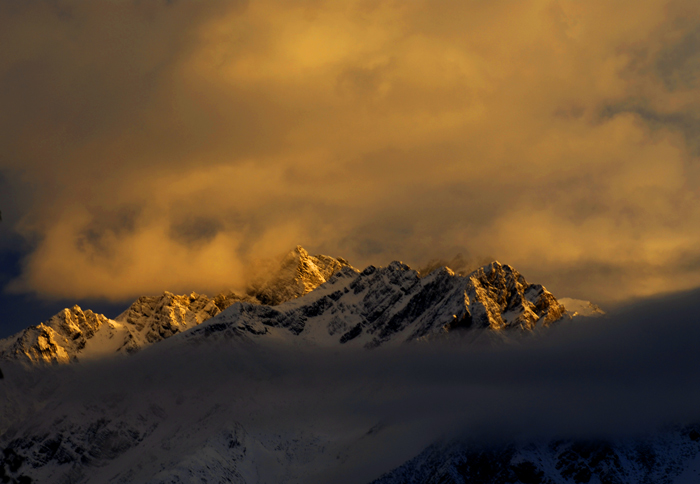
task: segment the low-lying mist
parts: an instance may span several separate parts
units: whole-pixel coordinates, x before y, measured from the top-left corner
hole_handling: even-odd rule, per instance
[[[577,318],[518,340],[510,339],[501,344],[466,344],[470,337],[456,332],[443,339],[370,350],[310,347],[270,338],[191,343],[177,336],[131,357],[29,372],[6,366],[4,387],[23,389],[45,403],[42,413],[57,416],[73,409],[100,407],[120,416],[156,404],[171,423],[183,424],[183,415],[221,409],[251,434],[313,433],[344,444],[348,457],[334,466],[328,464],[310,474],[307,480],[335,478],[349,482],[372,478],[411,457],[436,439],[457,437],[490,441],[565,437],[610,438],[644,434],[665,426],[700,421],[700,358],[696,345],[700,338],[700,291],[695,291],[636,305],[601,318]],[[36,380],[53,381],[51,391]]]

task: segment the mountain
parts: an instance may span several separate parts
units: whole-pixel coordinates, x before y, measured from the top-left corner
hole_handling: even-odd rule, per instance
[[[493,262],[465,276],[458,276],[448,268],[438,269],[423,277],[402,262],[393,262],[386,267],[369,266],[361,272],[345,265],[314,291],[303,297],[274,306],[259,305],[241,302],[187,334],[186,338],[216,337],[217,333],[259,337],[271,334],[292,335],[323,346],[346,345],[374,348],[383,345],[439,337],[453,330],[488,330],[495,334],[528,332],[545,327],[566,316],[566,310],[543,285],[529,283],[511,266]]]
[[[700,426],[686,426],[641,437],[623,439],[561,440],[489,445],[456,441],[431,445],[419,455],[398,468],[376,480],[371,484],[520,484],[566,484],[597,483],[613,484],[646,483],[652,484],[690,483],[697,482],[700,477],[700,463],[696,460],[700,452]]]
[[[227,330],[260,336],[280,330],[320,345],[360,345],[370,348],[386,344],[439,337],[455,329],[488,329],[495,334],[529,331],[545,327],[568,315],[564,306],[541,285],[529,283],[511,266],[493,262],[465,276],[457,275],[446,267],[435,270],[423,277],[402,262],[394,262],[385,267],[370,266],[361,272],[353,268],[346,260],[322,255],[311,256],[301,247],[297,247],[284,257],[271,275],[250,285],[246,297],[229,292],[212,297],[195,293],[180,296],[167,292],[160,296],[142,296],[114,320],[77,306],[64,310],[47,321],[0,341],[0,358],[21,360],[29,364],[65,363],[117,354],[130,354],[184,331],[192,338]],[[189,331],[206,321],[210,322],[198,331]]]
[[[89,310],[83,311],[78,305],[63,310],[45,322],[30,327],[15,335],[0,341],[0,358],[20,361],[29,364],[52,364],[91,359],[118,354],[131,354],[149,345],[197,325],[217,314],[236,301],[252,299],[225,292],[213,298],[193,293],[188,296],[178,296],[166,291],[163,295],[152,297],[148,296],[140,297],[123,313],[113,320]]]
[[[178,296],[166,291],[162,296],[143,296],[139,298],[125,311],[114,319],[129,329],[127,337],[130,352],[157,342],[198,325],[221,312],[235,302],[244,300],[252,301],[251,297],[239,296],[232,292],[221,293],[213,298],[195,293]]]
[[[334,274],[345,267],[353,268],[344,258],[335,258],[324,255],[311,256],[303,247],[298,246],[284,256],[278,264],[273,264],[273,269],[267,274],[259,275],[249,286],[247,293],[265,305],[276,305],[305,295],[324,283]]]
[[[75,358],[77,354],[85,348],[88,340],[92,339],[103,326],[111,333],[117,328],[103,315],[94,313],[90,310],[84,311],[77,305],[70,309],[66,308],[45,322],[27,329],[15,335],[0,341],[0,354],[3,358],[12,359],[34,363],[40,362],[51,363],[66,363]]]
[[[483,483],[544,484],[699,483],[700,469],[700,426],[694,425],[697,355],[691,315],[698,315],[696,294],[687,297],[695,307],[676,301],[664,306],[640,327],[638,313],[627,324],[603,318],[577,325],[572,319],[587,302],[562,303],[541,285],[530,283],[512,267],[495,261],[463,276],[443,267],[422,275],[400,262],[358,271],[339,258],[336,263],[297,248],[280,264],[284,270],[251,289],[245,297],[226,292],[213,298],[196,294],[141,297],[114,320],[74,306],[2,343],[4,378],[0,383],[0,482],[84,483],[93,482],[165,484],[203,482],[324,484],[328,483],[424,484]],[[626,428],[648,418],[668,426],[652,434],[616,432],[608,427]],[[555,439],[530,438],[544,425],[559,436]],[[473,345],[469,343],[505,339],[523,341],[519,344]],[[77,365],[32,365],[37,362],[93,361]],[[581,438],[590,433],[611,433],[605,438]],[[570,428],[566,423],[579,418],[584,423]],[[258,295],[278,303],[261,305]],[[116,354],[131,354],[130,358],[104,358]],[[583,339],[584,331],[599,331]],[[519,338],[534,333],[543,338]]]
[[[259,304],[261,300],[269,304],[276,304],[298,297],[311,291],[324,282],[334,272],[344,267],[350,267],[346,260],[323,255],[311,256],[300,245],[284,257],[268,278],[248,288],[248,295],[240,296],[230,291],[211,297],[193,292],[189,295],[176,295],[166,291],[160,296],[141,296],[124,312],[113,319],[76,306],[65,309],[46,321],[0,341],[0,359],[18,360],[28,364],[59,364],[117,354],[131,354],[145,347],[198,325],[221,312],[235,302],[242,301],[252,304]]]

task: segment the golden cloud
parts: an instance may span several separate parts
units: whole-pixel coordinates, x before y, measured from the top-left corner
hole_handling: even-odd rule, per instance
[[[31,193],[16,229],[36,244],[13,288],[49,296],[125,298],[166,289],[212,291],[244,284],[248,262],[301,244],[312,250],[345,257],[358,266],[399,258],[417,265],[461,252],[476,257],[492,254],[561,295],[610,301],[700,286],[700,221],[698,152],[700,124],[700,9],[692,1],[606,2],[532,1],[516,2],[411,1],[283,2],[262,0],[245,3],[142,3],[28,2],[0,8],[4,50],[0,54],[1,102],[9,108],[0,116],[1,140],[7,151],[0,164],[19,190]]]

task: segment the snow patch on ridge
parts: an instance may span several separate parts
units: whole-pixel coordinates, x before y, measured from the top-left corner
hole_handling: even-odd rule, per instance
[[[589,301],[570,298],[562,298],[558,301],[565,306],[569,314],[573,317],[577,316],[590,317],[596,317],[604,315],[606,313],[598,306]]]

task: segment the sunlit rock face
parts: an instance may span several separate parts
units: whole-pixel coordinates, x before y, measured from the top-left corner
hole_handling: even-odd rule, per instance
[[[343,267],[350,267],[346,260],[322,255],[310,256],[302,247],[297,247],[284,258],[281,265],[263,284],[250,289],[251,295],[238,295],[229,291],[211,297],[202,294],[176,295],[167,291],[158,296],[141,296],[125,311],[113,320],[77,306],[62,311],[47,321],[0,341],[0,359],[18,360],[28,364],[58,364],[116,354],[130,354],[150,345],[192,328],[215,316],[235,302],[245,302],[256,305],[262,300],[269,304],[278,304],[310,292],[324,282],[336,271]]]
[[[537,284],[528,284],[522,275],[509,265],[502,265],[497,261],[480,268],[468,275],[467,291],[471,297],[471,318],[480,325],[487,325],[492,329],[518,328],[532,330],[538,323],[545,327],[563,316],[566,310],[544,286]]]
[[[252,299],[246,296],[240,297],[230,292],[221,294],[213,298],[195,293],[181,296],[166,292],[160,296],[145,296],[138,299],[123,313],[113,320],[89,310],[84,311],[78,306],[63,310],[44,323],[29,328],[0,342],[0,358],[15,360],[29,364],[57,364],[118,354],[128,354],[193,327],[214,316],[234,302]]]
[[[0,342],[0,355],[6,358],[10,358],[29,363],[65,363],[75,360],[79,354],[102,326],[108,323],[109,319],[100,314],[96,314],[89,310],[84,311],[77,305],[72,308],[66,308],[47,321],[38,325],[30,327],[23,331]]]
[[[215,333],[263,335],[284,332],[326,346],[341,344],[371,348],[391,343],[399,343],[440,336],[459,328],[481,330],[487,329],[494,333],[531,331],[538,327],[545,327],[565,316],[566,309],[543,286],[529,283],[512,267],[494,262],[464,276],[455,275],[449,268],[438,269],[423,277],[402,262],[393,262],[385,268],[370,266],[360,272],[348,266],[343,267],[318,288],[306,296],[274,306],[258,306],[251,304],[236,304],[187,336],[194,338]]]
[[[297,246],[283,258],[278,268],[274,269],[272,273],[264,276],[252,283],[248,290],[248,294],[266,305],[276,305],[304,295],[310,292],[320,285],[324,283],[335,273],[344,267],[352,267],[344,258],[335,258],[324,255],[311,256],[303,247]]]
[[[138,336],[137,340],[150,344],[157,342],[198,325],[221,312],[235,302],[243,300],[251,301],[251,298],[238,296],[232,292],[223,293],[211,298],[205,295],[194,293],[187,295],[176,295],[166,291],[162,296],[143,296],[139,298],[124,312],[114,320],[132,328]]]

